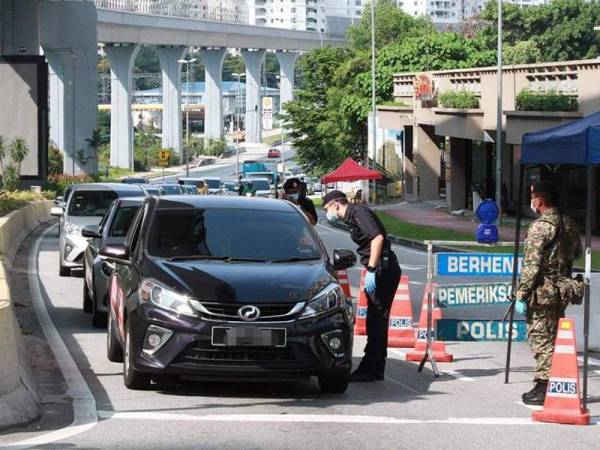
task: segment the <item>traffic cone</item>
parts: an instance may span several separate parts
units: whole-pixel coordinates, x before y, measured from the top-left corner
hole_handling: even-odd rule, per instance
[[[428,293],[432,289],[433,314],[432,329],[431,331],[434,335],[431,347],[434,357],[437,362],[453,362],[453,355],[446,352],[445,343],[442,341],[436,341],[435,336],[436,321],[442,318],[442,314],[441,309],[435,306],[435,302],[433,298],[433,290],[435,285],[431,286],[427,285],[424,293],[416,341],[416,343],[412,351],[406,354],[406,360],[417,362],[422,360],[427,347],[427,315]]]
[[[409,284],[408,276],[403,275],[401,279],[394,298],[390,312],[388,336],[388,347],[405,348],[413,348],[416,342],[415,337],[412,316],[412,309],[410,297]]]
[[[366,272],[366,269],[363,269],[361,273],[361,278],[358,299],[356,314],[356,320],[354,330],[354,335],[367,335],[366,324],[367,310],[368,304],[368,300],[364,288]]]
[[[341,288],[347,298],[351,298],[352,297],[351,292],[351,290],[349,282],[348,274],[346,270],[341,270],[336,272],[336,276],[337,278]]]
[[[533,421],[580,425],[588,425],[590,421],[590,412],[582,407],[580,394],[578,366],[576,350],[574,323],[573,319],[561,318],[559,322],[558,331],[553,352],[550,378],[548,384],[544,405],[542,411],[534,411],[532,417]]]

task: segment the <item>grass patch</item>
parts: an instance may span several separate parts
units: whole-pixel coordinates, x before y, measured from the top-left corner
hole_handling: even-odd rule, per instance
[[[54,192],[44,191],[40,194],[32,191],[20,191],[10,192],[2,191],[0,194],[0,216],[6,215],[13,211],[17,210],[33,202],[45,200],[50,200],[55,198]]]
[[[132,176],[131,170],[122,168],[114,167],[110,167],[107,175],[105,172],[99,174],[99,181],[105,182],[119,180],[123,178],[128,176]],[[133,176],[137,175],[134,172]]]
[[[281,134],[277,134],[275,135],[263,138],[262,143],[266,144],[270,146],[274,145],[275,144],[280,144],[282,139]],[[288,136],[284,135],[284,142],[287,137]]]
[[[419,241],[431,240],[462,241],[473,241],[474,237],[472,234],[435,227],[423,225],[416,225],[402,221],[382,211],[377,211],[376,213],[385,226],[389,234],[408,239]],[[490,253],[492,252],[505,253],[513,253],[513,247],[483,247],[467,246],[469,247],[460,247],[460,249],[469,251]],[[595,269],[600,269],[600,252],[592,251],[592,267]],[[582,257],[575,261],[575,267],[584,267],[584,258]]]
[[[311,198],[311,199],[313,203],[316,208],[321,208],[323,205],[323,198],[321,197],[314,197],[316,198]]]

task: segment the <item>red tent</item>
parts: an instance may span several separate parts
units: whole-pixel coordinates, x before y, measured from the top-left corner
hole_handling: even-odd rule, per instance
[[[360,165],[351,158],[347,158],[338,168],[321,178],[323,183],[329,183],[346,181],[369,180],[374,180],[383,178],[383,175],[377,171],[368,169]]]

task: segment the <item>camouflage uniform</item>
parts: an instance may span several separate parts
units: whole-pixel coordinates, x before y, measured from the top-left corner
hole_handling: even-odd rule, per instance
[[[535,379],[544,381],[549,379],[551,362],[559,319],[563,316],[566,305],[562,304],[559,294],[552,280],[558,273],[570,277],[574,260],[581,255],[582,249],[578,228],[572,219],[562,215],[562,223],[559,211],[555,208],[548,208],[541,216],[530,225],[525,245],[525,255],[519,284],[515,298],[527,300],[527,317],[528,339],[536,362]],[[555,236],[560,227],[560,232],[557,240]]]

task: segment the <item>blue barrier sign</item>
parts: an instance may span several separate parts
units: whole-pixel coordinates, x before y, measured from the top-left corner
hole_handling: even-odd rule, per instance
[[[436,271],[438,275],[443,276],[511,276],[513,271],[513,265],[514,255],[505,253],[436,253]],[[518,271],[520,271],[522,263],[522,256],[519,256],[518,265]]]
[[[437,321],[437,339],[444,341],[504,341],[508,340],[509,326],[509,322],[504,322],[501,320],[469,320],[443,319]],[[512,341],[525,341],[527,337],[526,326],[526,321],[522,320],[513,321]]]
[[[437,285],[435,289],[435,298],[440,308],[446,308],[472,306],[505,305],[509,303],[508,297],[512,289],[511,283],[484,283],[482,284],[441,285]]]

